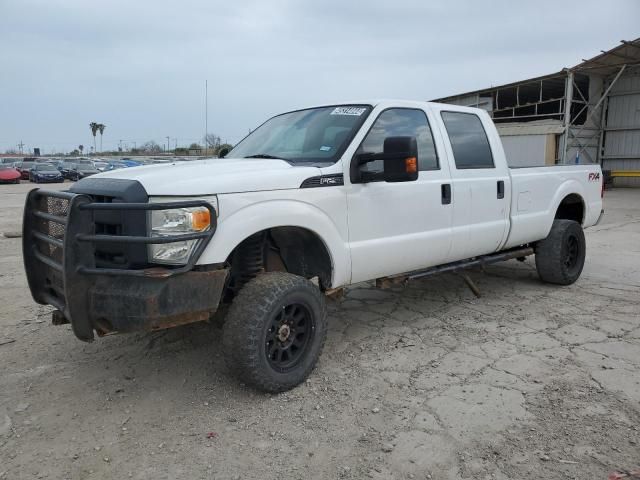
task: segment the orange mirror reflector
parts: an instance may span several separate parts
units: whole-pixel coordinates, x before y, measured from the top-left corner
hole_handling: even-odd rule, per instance
[[[416,173],[417,171],[417,158],[415,157],[409,157],[405,159],[405,165],[406,173]]]

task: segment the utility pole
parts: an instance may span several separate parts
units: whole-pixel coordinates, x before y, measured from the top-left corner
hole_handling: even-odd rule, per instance
[[[164,137],[167,139],[167,152],[171,151],[170,150],[170,137],[168,136]]]
[[[21,139],[19,144],[17,145],[19,149],[21,155],[22,153],[23,155],[23,150],[24,144]]]
[[[208,144],[208,80],[205,80],[205,155],[206,155]]]

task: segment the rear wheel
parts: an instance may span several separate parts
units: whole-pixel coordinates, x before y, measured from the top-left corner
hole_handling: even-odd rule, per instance
[[[284,272],[272,272],[259,275],[243,286],[235,298],[226,316],[223,335],[223,345],[225,358],[229,367],[239,379],[258,389],[269,392],[279,392],[291,389],[305,380],[315,366],[325,342],[327,330],[326,308],[324,297],[317,287],[305,278]]]
[[[544,282],[562,285],[568,285],[574,283],[579,277],[583,269],[586,252],[586,244],[583,229],[578,222],[570,220],[555,220],[548,237],[537,243],[535,251],[536,266],[539,276]]]

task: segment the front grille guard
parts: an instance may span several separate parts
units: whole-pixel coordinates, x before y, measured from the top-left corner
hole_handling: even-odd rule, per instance
[[[164,278],[191,271],[217,229],[216,212],[210,204],[202,200],[155,203],[95,203],[90,196],[68,192],[34,189],[28,194],[25,206],[23,224],[23,260],[30,290],[35,301],[41,304],[49,304],[56,307],[70,322],[77,337],[88,341],[93,338],[93,327],[88,320],[76,321],[87,318],[88,300],[87,292],[92,283],[91,277],[97,275],[118,275]],[[212,224],[208,231],[202,232],[159,237],[139,236],[96,235],[93,212],[100,210],[148,211],[200,206],[208,208]],[[136,269],[96,268],[94,245],[101,242],[124,243],[160,244],[177,242],[196,239],[196,244],[186,264],[176,268],[155,267]]]

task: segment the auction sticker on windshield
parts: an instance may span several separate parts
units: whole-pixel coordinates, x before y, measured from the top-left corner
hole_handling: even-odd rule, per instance
[[[336,107],[331,113],[331,115],[341,115],[360,116],[368,109],[360,107]]]

